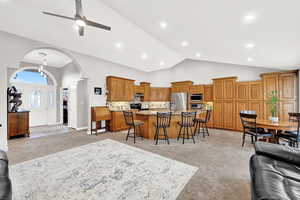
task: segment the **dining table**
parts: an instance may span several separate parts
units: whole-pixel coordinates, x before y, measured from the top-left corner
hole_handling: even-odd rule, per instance
[[[297,122],[289,121],[280,121],[276,122],[269,120],[257,120],[256,123],[257,127],[263,128],[266,129],[273,134],[273,140],[269,140],[267,141],[272,142],[279,143],[279,139],[278,135],[284,132],[285,131],[293,131],[297,130],[298,124]]]

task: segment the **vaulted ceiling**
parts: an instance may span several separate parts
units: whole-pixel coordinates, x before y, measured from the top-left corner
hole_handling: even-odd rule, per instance
[[[74,0],[28,0],[24,1],[12,0],[0,0],[0,18],[3,19],[0,24],[0,30],[51,44],[57,46],[145,71],[152,71],[172,67],[186,58],[236,64],[283,69],[299,68],[300,60],[300,14],[298,10],[300,6],[300,0],[279,1],[269,0],[191,0],[187,1],[175,0],[83,0],[84,14],[91,20],[111,26],[113,31],[109,32],[87,26],[84,37],[79,37],[72,21],[57,18],[40,14],[43,10],[73,17],[75,10]]]

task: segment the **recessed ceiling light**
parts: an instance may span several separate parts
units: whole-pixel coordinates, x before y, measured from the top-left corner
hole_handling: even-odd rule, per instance
[[[186,41],[184,41],[180,44],[184,47],[186,47],[190,44]]]
[[[245,47],[248,49],[253,49],[255,46],[256,45],[252,43],[249,43],[245,44]]]
[[[160,63],[161,66],[165,65],[165,63],[166,62],[162,61]]]
[[[116,44],[115,42],[115,47],[119,49],[123,47],[123,43],[121,42],[117,42]]]
[[[168,25],[168,23],[164,21],[162,21],[161,23],[160,21],[160,26],[162,29],[166,29]]]
[[[255,60],[254,59],[250,57],[249,58],[248,56],[247,61],[251,62]]]
[[[201,57],[201,53],[199,52],[198,52],[194,55],[197,57]]]
[[[255,22],[257,18],[256,14],[252,13],[248,14],[246,14],[243,18],[243,22],[246,24],[250,24]]]
[[[148,55],[145,53],[144,52],[141,56],[141,58],[145,60],[146,59],[148,58]]]

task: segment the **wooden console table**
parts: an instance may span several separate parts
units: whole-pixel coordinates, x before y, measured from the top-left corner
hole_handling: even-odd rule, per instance
[[[9,112],[8,115],[8,139],[10,139],[12,137],[17,136],[24,135],[28,137],[30,136],[29,123],[29,111],[22,111],[18,112]]]
[[[100,106],[96,107],[92,107],[91,110],[91,134],[95,133],[96,134],[99,132],[97,131],[104,128],[103,126],[102,128],[101,121],[106,121],[106,126],[105,124],[106,131],[109,131],[109,121],[112,119],[110,110],[105,106]],[[96,124],[95,128],[93,128],[93,122],[96,122]]]

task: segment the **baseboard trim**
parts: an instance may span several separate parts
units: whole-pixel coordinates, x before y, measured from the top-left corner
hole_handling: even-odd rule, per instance
[[[78,130],[76,131],[88,130],[88,127],[79,127],[74,129]]]

